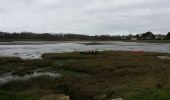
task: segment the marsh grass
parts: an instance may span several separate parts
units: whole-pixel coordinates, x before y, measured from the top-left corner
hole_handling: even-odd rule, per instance
[[[14,93],[4,91],[0,91],[0,100],[37,100],[37,98],[31,96],[21,95]]]
[[[31,59],[27,60],[24,60],[20,58],[14,57],[0,57],[0,72],[2,73],[11,72],[15,75],[22,75],[32,73],[33,70],[40,68],[48,67],[52,65],[53,63],[53,62],[49,60],[39,59],[29,60]]]
[[[34,97],[39,98],[45,95],[54,94],[60,93],[59,94],[63,93],[62,91],[57,89],[56,87],[57,83],[56,79],[54,77],[44,76],[46,75],[32,78],[25,80],[19,80],[11,81],[0,86],[1,89],[7,91],[9,91],[15,93],[19,93],[23,95],[30,95]],[[13,100],[12,98],[11,100]]]
[[[60,88],[65,90],[67,92],[66,93],[70,94],[72,99],[75,100],[93,100],[94,97],[99,95],[106,95],[106,98],[113,98],[119,96],[124,97],[126,94],[131,93],[136,93],[135,89],[136,90],[141,91],[146,90],[152,88],[157,88],[159,89],[169,87],[170,79],[169,80],[170,72],[170,62],[167,60],[161,60],[156,57],[161,55],[168,56],[170,55],[170,54],[164,53],[145,52],[143,53],[136,53],[128,51],[127,52],[117,51],[106,51],[104,52],[100,52],[97,54],[82,55],[82,54],[78,52],[70,53],[59,54],[55,53],[49,54],[45,54],[42,56],[46,59],[50,59],[54,60],[63,59],[67,60],[68,59],[75,59],[78,61],[70,62],[66,62],[61,66],[59,67],[61,68],[65,70],[70,70],[80,72],[87,73],[91,75],[83,78],[64,77],[60,78],[59,82],[59,86]],[[55,68],[56,67],[54,65],[53,68]],[[59,66],[56,66],[57,69],[58,67]]]
[[[126,97],[125,96],[125,100],[170,100],[170,90],[168,89],[160,89],[162,90],[156,89],[152,89],[154,90],[142,91],[140,92],[130,96]]]
[[[69,71],[86,74],[88,75],[84,77],[76,77],[76,75],[65,75],[56,79],[52,79],[49,77],[43,77],[35,78],[28,80],[22,80],[14,81],[7,83],[0,88],[8,91],[20,92],[33,95],[40,97],[46,94],[52,94],[63,93],[69,95],[71,98],[71,100],[93,100],[97,97],[104,97],[104,99],[108,99],[120,97],[123,97],[128,100],[131,100],[132,97],[135,100],[154,100],[155,96],[164,97],[164,92],[166,96],[166,89],[170,88],[170,60],[162,60],[157,58],[157,56],[170,56],[170,54],[164,53],[158,53],[150,52],[138,53],[127,51],[105,51],[103,52],[99,52],[96,54],[82,54],[78,52],[68,53],[48,53],[42,55],[43,59],[35,60],[22,60],[18,58],[8,58],[7,60],[1,61],[1,69],[5,69],[6,65],[8,70],[15,69],[17,74],[19,70],[20,71],[25,70],[24,72],[30,69],[35,68],[43,68],[48,66],[47,69],[52,70],[57,72],[59,70],[65,71]],[[25,67],[21,67],[21,65],[25,65]],[[150,98],[146,98],[153,94]],[[81,76],[83,74],[76,74]],[[142,99],[137,98],[141,97]]]

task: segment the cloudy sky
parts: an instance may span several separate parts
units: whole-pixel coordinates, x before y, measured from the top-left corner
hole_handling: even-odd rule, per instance
[[[16,32],[25,31],[29,31],[41,33],[41,32],[64,33],[77,33],[93,35],[96,34],[113,34],[111,35],[120,34],[138,33],[142,32],[151,31],[158,33],[167,33],[170,29],[170,0],[0,0],[0,31]]]

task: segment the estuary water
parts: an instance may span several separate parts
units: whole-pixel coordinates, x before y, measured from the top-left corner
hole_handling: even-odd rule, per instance
[[[153,52],[159,52],[170,53],[170,43],[144,43],[130,42],[112,41],[108,41],[106,42],[102,41],[94,42],[97,44],[86,45],[86,43],[92,43],[90,42],[74,41],[68,42],[48,42],[36,43],[32,42],[26,43],[19,42],[21,43],[1,43],[0,41],[0,56],[7,56],[20,57],[24,59],[37,59],[42,57],[40,56],[44,53],[49,53],[53,52],[60,53],[66,52],[81,51],[96,50],[100,51],[109,50],[117,50],[130,51],[134,51],[139,50]]]
[[[0,85],[11,81],[20,80],[27,80],[34,77],[44,76],[55,77],[60,77],[61,75],[61,74],[49,72],[35,72],[37,71],[33,72],[32,74],[28,74],[21,76],[16,75],[12,75],[12,73],[8,72],[10,73],[5,73],[1,75],[0,76]]]

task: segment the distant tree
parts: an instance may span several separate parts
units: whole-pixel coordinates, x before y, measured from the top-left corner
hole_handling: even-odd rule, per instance
[[[138,33],[136,36],[137,39],[140,39],[140,37]]]
[[[21,33],[15,32],[11,33],[5,32],[1,32],[0,30],[0,41],[3,40],[11,40],[9,41],[18,40],[52,40],[59,41],[74,40],[102,40],[100,41],[105,40],[119,40],[120,38],[120,36],[116,36],[104,35],[88,36],[90,35],[73,34],[69,33],[65,34],[61,33],[57,34],[45,33],[38,34],[30,32],[19,32]]]
[[[170,32],[168,32],[166,36],[168,40],[169,38],[170,40]]]
[[[148,31],[150,32],[143,33],[141,37],[142,37],[143,40],[151,40],[155,38],[155,36],[152,32]]]
[[[126,39],[129,40],[134,36],[131,34],[130,34],[126,36]]]

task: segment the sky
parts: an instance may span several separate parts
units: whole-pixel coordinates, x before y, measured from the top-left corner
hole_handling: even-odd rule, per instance
[[[155,33],[167,34],[170,30],[170,0],[0,0],[0,31],[15,32],[19,32],[26,31],[40,33],[46,32],[53,33],[72,33],[92,35],[100,35],[105,34],[112,35],[133,34],[140,33],[148,31],[151,31]]]

